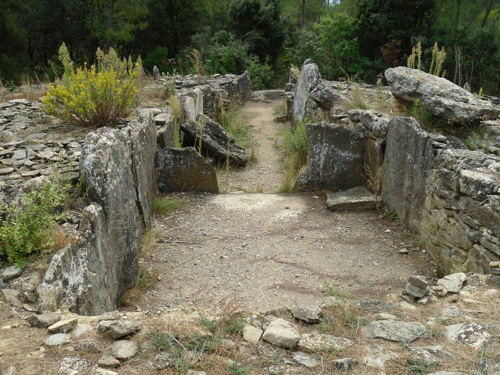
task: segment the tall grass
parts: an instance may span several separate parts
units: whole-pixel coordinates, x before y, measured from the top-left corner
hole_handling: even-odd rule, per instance
[[[277,192],[282,193],[292,192],[295,187],[295,183],[300,173],[307,163],[307,159],[309,147],[306,131],[306,123],[302,121],[295,129],[287,131],[284,135],[284,145],[285,167],[286,167],[285,176],[280,187]]]

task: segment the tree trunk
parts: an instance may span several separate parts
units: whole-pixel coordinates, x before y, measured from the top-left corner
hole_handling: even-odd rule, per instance
[[[490,13],[496,0],[488,0],[486,8],[483,19],[482,19],[480,27],[483,28],[486,24]]]
[[[305,25],[305,12],[306,4],[306,0],[302,0],[302,7],[301,24],[302,29]]]
[[[458,30],[459,26],[460,16],[461,4],[461,0],[457,0],[456,12],[455,19],[455,29]]]
[[[113,22],[114,10],[115,0],[110,0],[110,1],[107,24],[106,41],[106,46],[108,50],[111,46],[111,42],[110,31],[112,27]]]

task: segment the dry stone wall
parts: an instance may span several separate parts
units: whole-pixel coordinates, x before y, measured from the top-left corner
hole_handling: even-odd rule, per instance
[[[500,259],[500,159],[477,151],[459,150],[450,149],[442,152],[434,162],[433,169],[427,181],[427,194],[423,210],[421,226],[421,236],[426,248],[430,251],[437,263],[439,270],[446,274],[462,271],[490,274],[489,263]]]

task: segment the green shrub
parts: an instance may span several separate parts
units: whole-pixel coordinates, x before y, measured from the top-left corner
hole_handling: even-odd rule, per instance
[[[0,228],[0,256],[6,256],[9,263],[16,263],[21,266],[25,263],[26,257],[47,247],[51,244],[51,239],[50,234],[61,214],[58,210],[66,200],[68,196],[68,186],[57,179],[45,182],[40,189],[26,194],[19,204],[14,204],[9,207],[0,207],[0,216],[5,215],[5,219]]]
[[[64,67],[63,77],[54,84],[49,86],[49,90],[42,100],[45,112],[81,126],[92,127],[114,126],[124,117],[128,116],[136,103],[138,91],[138,83],[142,68],[139,62],[133,64],[131,59],[120,61],[115,51],[111,48],[108,54],[103,53],[99,48],[96,54],[97,65],[74,69],[67,49],[64,43],[59,50],[59,57]]]

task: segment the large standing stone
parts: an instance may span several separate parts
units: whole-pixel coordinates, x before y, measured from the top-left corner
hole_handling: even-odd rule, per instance
[[[172,148],[161,149],[157,152],[155,161],[158,187],[159,191],[166,193],[170,192],[187,191],[218,193],[219,191],[216,174],[212,165],[192,147],[180,148],[182,149]]]
[[[295,347],[300,338],[300,334],[292,324],[285,320],[281,318],[277,318],[271,322],[265,331],[262,337],[263,340],[268,342],[279,347],[287,348],[291,348]]]
[[[426,193],[426,180],[433,163],[433,157],[432,138],[420,126],[416,120],[412,118],[395,117],[390,122],[387,136],[385,157],[382,174],[382,200],[390,210],[396,211],[400,218],[413,230],[419,230]]]
[[[319,123],[315,124],[306,125],[306,129],[309,146],[309,153],[307,166],[305,170],[298,178],[295,187],[299,190],[312,190],[318,188],[333,191],[346,190],[355,187],[363,185],[363,161],[364,141],[362,135],[350,129],[332,124],[326,123]]]
[[[488,101],[480,99],[458,86],[443,78],[432,75],[419,70],[403,67],[397,67],[386,70],[385,76],[390,86],[392,94],[396,97],[405,101],[413,102],[418,98],[422,107],[430,110],[433,114],[446,120],[464,124],[475,122],[487,118],[496,119],[500,114],[500,110],[496,108]]]
[[[407,322],[387,320],[383,320],[370,323],[365,326],[362,331],[366,338],[379,338],[391,341],[410,343],[425,335],[426,329],[423,324],[414,322]]]
[[[199,136],[201,133],[201,125],[200,121],[205,123],[203,125],[202,142],[202,150],[222,162],[229,158],[230,163],[239,166],[245,166],[248,161],[248,157],[245,153],[244,149],[234,143],[234,139],[230,138],[229,136],[222,126],[204,115],[200,115],[198,122],[188,122],[181,125],[181,128],[184,133],[185,137],[184,141],[186,146],[187,145],[198,147],[199,141]]]
[[[293,104],[293,120],[295,125],[297,125],[306,118],[307,110],[307,105],[309,94],[321,83],[321,77],[319,69],[312,59],[307,59],[302,67],[300,77],[297,84]]]
[[[81,173],[90,198],[96,202],[85,208],[83,212],[80,226],[81,234],[77,243],[64,248],[55,255],[43,280],[37,290],[41,307],[51,310],[65,308],[80,314],[96,315],[116,308],[116,302],[128,286],[133,285],[138,273],[138,254],[142,233],[151,227],[153,208],[152,203],[156,187],[154,175],[154,160],[156,149],[156,128],[150,116],[120,130],[116,129],[102,128],[87,135],[81,157]]]

